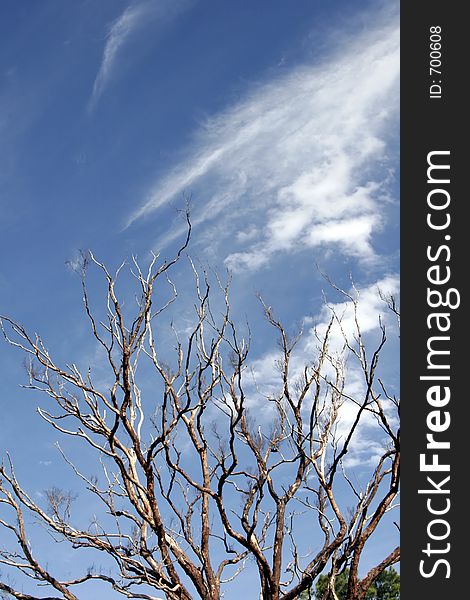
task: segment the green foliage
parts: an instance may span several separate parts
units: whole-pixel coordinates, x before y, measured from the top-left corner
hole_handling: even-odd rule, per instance
[[[400,596],[400,575],[392,568],[391,568],[382,572],[368,591],[366,598],[369,600],[399,600]]]
[[[400,600],[400,575],[392,568],[382,572],[377,578],[374,583],[368,590],[366,596],[366,600]],[[329,577],[326,575],[320,575],[315,586],[315,591],[305,592],[301,595],[300,600],[322,600],[324,594],[328,586]],[[338,600],[348,600],[347,592],[348,588],[348,584],[349,570],[347,569],[336,577],[335,588]],[[334,600],[331,593],[326,600]]]

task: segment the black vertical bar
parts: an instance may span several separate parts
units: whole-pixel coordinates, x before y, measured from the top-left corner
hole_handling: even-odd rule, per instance
[[[469,70],[466,65],[470,52],[465,51],[470,36],[463,3],[428,0],[424,2],[401,2],[401,216],[402,339],[401,360],[403,469],[401,547],[402,600],[457,598],[464,597],[468,590],[467,549],[470,531],[468,512],[470,477],[468,467],[468,445],[470,441],[470,395],[466,384],[470,369],[468,345],[470,330],[466,317],[468,270],[467,265],[469,232],[466,218],[470,201],[464,182],[468,172],[467,161],[468,110],[464,90]],[[431,162],[436,166],[427,173]],[[432,354],[437,350],[451,353]]]

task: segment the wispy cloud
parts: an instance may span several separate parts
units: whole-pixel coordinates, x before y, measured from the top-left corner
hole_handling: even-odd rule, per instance
[[[190,3],[185,0],[138,0],[131,3],[112,24],[107,34],[100,66],[94,82],[93,88],[88,108],[91,112],[95,107],[103,93],[119,70],[119,56],[131,38],[141,30],[146,25],[152,23],[153,25],[167,23],[177,15],[183,8]]]
[[[303,65],[249,93],[244,101],[207,121],[197,134],[190,154],[168,175],[151,186],[140,207],[129,216],[128,225],[152,213],[184,192],[191,191],[194,199],[193,218],[195,225],[205,224],[207,236],[225,244],[227,265],[234,270],[256,269],[268,262],[275,253],[319,246],[331,247],[363,260],[373,260],[372,236],[383,226],[383,203],[387,201],[391,164],[387,159],[388,143],[397,124],[399,57],[399,37],[397,24],[370,23],[369,32],[342,44],[341,52],[320,65]],[[175,228],[161,242],[167,242],[180,232]],[[243,230],[247,235],[236,235]]]
[[[103,92],[107,86],[116,68],[117,63],[117,59],[119,52],[128,40],[138,29],[143,24],[145,16],[149,9],[150,3],[136,3],[127,7],[117,20],[114,21],[108,32],[99,70],[95,79],[88,109],[92,110],[96,105]]]

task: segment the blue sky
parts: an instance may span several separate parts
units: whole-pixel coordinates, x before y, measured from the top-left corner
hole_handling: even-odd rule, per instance
[[[271,376],[275,342],[263,333],[255,292],[260,291],[287,324],[322,322],[321,301],[324,284],[319,270],[347,288],[350,274],[364,291],[364,325],[373,335],[381,308],[375,293],[377,285],[396,294],[398,290],[398,7],[396,1],[326,0],[267,1],[165,0],[3,0],[0,10],[0,310],[42,334],[62,358],[85,361],[94,354],[82,316],[79,280],[64,263],[75,260],[79,249],[91,248],[97,257],[114,267],[133,254],[146,261],[151,249],[170,256],[185,233],[180,211],[189,195],[194,231],[190,254],[199,264],[233,272],[233,304],[238,315],[249,320],[254,332],[254,362],[267,382]],[[33,413],[38,399],[17,389],[24,376],[21,357],[2,344],[0,366],[3,383],[0,446],[16,455],[17,469],[37,491],[66,474],[52,445],[56,438]],[[181,266],[182,319],[191,311],[191,287]],[[396,377],[397,349],[393,348],[387,370]],[[302,350],[309,353],[309,329]]]

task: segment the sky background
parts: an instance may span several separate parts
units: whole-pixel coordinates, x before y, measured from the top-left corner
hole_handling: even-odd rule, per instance
[[[233,272],[232,303],[236,314],[253,327],[253,364],[268,386],[272,374],[276,339],[266,331],[255,295],[259,291],[289,328],[299,321],[307,325],[302,350],[307,357],[313,337],[308,325],[325,321],[321,306],[325,271],[336,283],[350,289],[350,275],[363,291],[362,316],[365,329],[373,335],[382,309],[375,290],[398,292],[398,102],[399,46],[397,1],[323,0],[218,1],[214,0],[3,0],[0,10],[0,310],[41,334],[60,359],[92,364],[95,350],[82,314],[80,280],[66,264],[87,248],[113,268],[134,254],[145,263],[152,249],[170,257],[186,234],[181,212],[189,196],[194,231],[189,253],[199,266]],[[1,398],[0,449],[12,451],[19,473],[38,494],[51,482],[68,477],[53,446],[56,437],[34,413],[39,399],[17,388],[25,378],[21,356],[3,343],[0,347]],[[181,292],[180,319],[190,319],[192,286],[185,264],[175,271]],[[391,346],[385,371],[397,382],[397,348]],[[364,462],[364,446],[350,459]],[[377,553],[387,544],[377,539]]]

